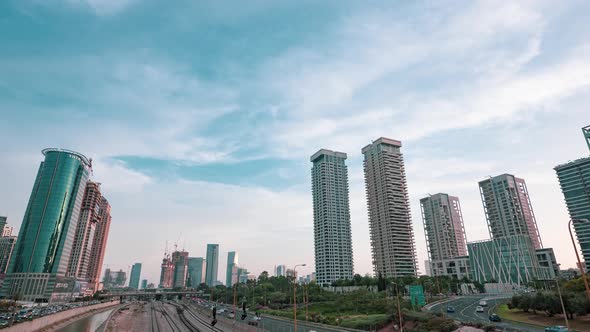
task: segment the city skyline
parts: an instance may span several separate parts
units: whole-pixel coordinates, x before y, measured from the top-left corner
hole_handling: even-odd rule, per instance
[[[107,266],[117,271],[136,261],[144,263],[142,274],[157,285],[166,240],[181,237],[190,256],[205,257],[206,243],[218,243],[224,259],[229,248],[240,253],[240,262],[255,275],[280,263],[291,269],[295,264],[306,263],[300,275],[313,273],[313,216],[308,155],[324,147],[347,153],[352,241],[356,274],[373,272],[360,148],[380,136],[402,140],[412,221],[419,263],[427,258],[419,201],[430,193],[447,192],[460,197],[467,239],[474,241],[489,238],[477,182],[489,176],[508,173],[525,179],[544,247],[552,247],[563,268],[576,266],[567,230],[568,215],[554,167],[590,155],[579,129],[588,124],[590,73],[590,30],[582,13],[590,10],[588,2],[575,1],[553,6],[543,2],[517,3],[459,2],[390,4],[383,2],[374,8],[349,2],[313,4],[313,8],[284,3],[255,4],[234,12],[223,4],[183,4],[160,11],[136,0],[101,6],[83,1],[58,2],[51,6],[26,0],[2,2],[0,9],[6,16],[6,28],[20,35],[6,40],[7,54],[2,54],[0,83],[5,92],[0,99],[0,136],[4,160],[1,174],[0,215],[7,216],[18,235],[41,159],[38,151],[51,146],[76,150],[93,159],[93,177],[112,206],[113,218],[101,274]],[[173,17],[165,27],[152,27],[162,16]],[[224,280],[226,264],[220,264],[216,280]],[[77,22],[75,30],[66,22]],[[257,38],[263,30],[268,38]],[[38,43],[27,42],[32,35]]]

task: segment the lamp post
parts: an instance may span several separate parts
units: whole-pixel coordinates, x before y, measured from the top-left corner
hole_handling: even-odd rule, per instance
[[[293,271],[293,294],[294,314],[294,332],[297,332],[297,319],[296,312],[297,308],[296,297],[296,284],[297,286],[296,279],[296,268],[300,266],[304,267],[307,264],[297,264],[299,265],[295,265]]]
[[[585,287],[588,299],[590,300],[590,288],[587,279],[584,267],[581,262],[578,250],[577,249],[571,228],[572,222],[576,222],[583,223],[590,221],[587,219],[570,219],[569,223],[568,224],[568,228],[573,247],[575,252],[579,267],[581,272]]]
[[[557,286],[557,289],[561,305],[564,316],[565,323],[568,330],[569,332],[569,323],[562,296],[558,279],[556,277],[555,281]]]
[[[401,311],[399,298],[398,294],[398,290],[397,283],[394,281],[392,281],[391,285],[395,285],[395,295],[397,303],[397,309],[398,313],[399,323],[400,332],[403,332],[402,317]]]

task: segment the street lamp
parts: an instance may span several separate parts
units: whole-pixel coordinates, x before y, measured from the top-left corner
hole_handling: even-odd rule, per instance
[[[299,265],[295,265],[293,271],[293,286],[294,314],[294,332],[297,332],[297,319],[296,312],[297,308],[296,297],[296,268],[300,266],[304,267],[307,265],[305,264],[297,264]]]
[[[587,280],[585,271],[584,267],[581,262],[578,250],[577,249],[571,228],[572,222],[584,223],[590,221],[587,219],[570,219],[569,223],[568,224],[568,228],[572,243],[575,252],[579,267],[581,272],[585,287],[588,298],[590,301],[590,288]]]
[[[400,301],[399,300],[397,283],[394,281],[392,281],[392,285],[395,285],[395,293],[397,304],[397,309],[398,313],[399,321],[400,332],[403,332],[402,317],[400,305]]]
[[[553,280],[555,280],[557,287],[557,289],[561,305],[565,321],[566,326],[569,332],[569,324],[563,300],[558,279],[557,278]]]

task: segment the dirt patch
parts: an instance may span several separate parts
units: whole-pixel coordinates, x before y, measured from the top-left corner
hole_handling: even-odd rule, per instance
[[[147,308],[142,304],[132,304],[127,307],[127,309],[121,310],[114,314],[108,324],[106,330],[108,332],[123,332],[146,331],[150,328],[148,326],[149,318]]]

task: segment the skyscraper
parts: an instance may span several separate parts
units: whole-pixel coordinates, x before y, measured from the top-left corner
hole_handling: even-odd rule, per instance
[[[186,287],[186,283],[188,272],[188,257],[189,253],[185,251],[176,251],[172,253],[172,262],[174,266],[174,270],[173,285],[174,288],[182,288]]]
[[[92,247],[95,236],[96,223],[98,222],[100,215],[100,203],[101,199],[100,184],[92,181],[88,181],[85,191],[82,203],[80,216],[75,235],[67,272],[67,276],[74,277],[80,279],[86,279],[89,265]]]
[[[148,280],[147,279],[143,279],[141,282],[141,289],[146,289],[148,284]]]
[[[564,196],[570,219],[573,219],[573,225],[582,253],[585,262],[587,266],[590,261],[590,157],[586,157],[557,166],[555,168],[562,192]],[[590,125],[582,129],[589,148],[590,150]],[[563,220],[564,228],[567,221]]]
[[[100,275],[103,263],[112,218],[111,215],[111,207],[107,199],[103,196],[101,196],[99,207],[99,217],[95,227],[94,238],[92,245],[87,273],[87,278],[89,282],[89,287],[96,291],[99,285]]]
[[[30,198],[28,203],[8,270],[8,275],[3,284],[2,295],[9,297],[17,293],[22,295],[22,299],[32,301],[39,299],[61,298],[61,294],[53,294],[54,286],[65,276],[71,252],[74,237],[80,212],[80,208],[91,166],[91,162],[82,154],[66,150],[56,149],[45,149],[43,152],[45,159],[40,165]]]
[[[503,174],[479,182],[479,187],[482,201],[488,225],[490,236],[494,239],[515,235],[525,235],[529,236],[535,249],[543,248],[525,181],[510,174]]]
[[[141,273],[142,264],[140,263],[135,263],[132,267],[130,275],[129,287],[135,289],[139,289],[139,285]]]
[[[236,252],[235,251],[232,251],[228,252],[227,266],[226,275],[226,287],[230,287],[237,283],[238,256]]]
[[[423,223],[427,242],[427,246],[430,260],[434,261],[455,258],[461,256],[467,256],[467,251],[463,220],[459,201],[458,197],[450,196],[444,193],[433,194],[420,200]]]
[[[417,274],[417,267],[414,236],[411,220],[410,210],[403,156],[400,150],[402,145],[400,141],[381,137],[361,150],[364,156],[364,170],[373,264],[375,274],[385,277],[413,276]]]
[[[205,282],[209,287],[213,287],[217,281],[218,273],[219,244],[207,244],[206,263],[206,273]]]
[[[0,230],[3,230],[4,228],[7,224],[7,217],[5,216],[0,216]]]
[[[197,288],[201,284],[205,282],[206,260],[201,257],[190,257],[188,261],[188,273],[191,284],[187,285],[193,288]]]
[[[348,171],[345,161],[347,157],[345,153],[322,149],[311,156],[310,160],[313,164],[312,169],[312,191],[314,216],[315,263],[317,283],[322,286],[329,286],[335,281],[343,279],[353,279],[353,259],[349,202]]]

